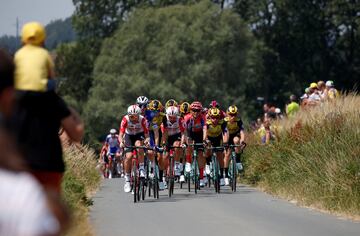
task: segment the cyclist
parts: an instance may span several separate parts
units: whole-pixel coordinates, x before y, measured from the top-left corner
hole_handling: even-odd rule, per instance
[[[162,125],[162,131],[166,138],[168,146],[172,146],[179,147],[184,145],[185,143],[185,125],[183,120],[179,115],[179,109],[175,106],[171,106],[166,109],[167,124],[167,128]],[[174,161],[175,163],[174,168],[175,176],[180,176],[180,182],[181,181],[185,181],[185,179],[183,175],[181,176],[182,165],[181,167],[180,163],[180,158],[182,150],[181,149],[177,149],[175,150]]]
[[[227,123],[221,118],[221,112],[218,108],[214,107],[216,108],[210,108],[208,114],[208,118],[206,122],[206,128],[207,126],[205,137],[206,139],[204,143],[209,144],[213,147],[218,147],[222,145],[223,143],[224,147],[228,146],[228,141],[229,139],[227,127]],[[220,185],[223,186],[225,185],[225,181],[223,177],[223,173],[225,170],[225,177],[228,178],[228,168],[225,169],[224,157],[223,152],[219,151],[217,151],[216,155],[219,163],[221,172],[220,181]]]
[[[166,109],[171,106],[173,106],[177,107],[178,105],[178,103],[173,99],[169,99],[165,104],[165,109]]]
[[[124,192],[131,192],[130,179],[131,165],[132,157],[133,153],[131,148],[126,148],[130,146],[142,146],[145,138],[145,143],[148,142],[148,131],[145,118],[141,115],[141,110],[139,106],[135,105],[130,105],[127,110],[127,115],[124,116],[121,122],[120,128],[119,141],[121,146],[124,147],[125,145],[125,158],[124,164],[125,174],[125,179]],[[145,177],[144,158],[144,154],[143,150],[139,149],[138,152],[139,167],[140,177]]]
[[[164,108],[159,100],[152,100],[148,105],[147,109],[145,112],[145,118],[147,119],[149,132],[150,142],[150,146],[154,148],[155,147],[159,147],[160,145],[165,143],[161,131],[160,133],[161,125],[166,128],[167,126],[167,122],[165,114],[161,112]],[[159,167],[159,190],[164,190],[166,186],[163,180],[163,172],[166,166],[166,158],[162,156],[159,152],[157,156]],[[149,151],[149,157],[153,164],[154,156],[153,151]]]
[[[183,102],[182,104],[181,102],[180,109],[180,116],[183,118],[188,114],[190,113],[190,104],[187,102]]]
[[[99,164],[99,166],[101,174],[102,174],[103,178],[107,178],[105,170],[106,170],[105,166],[107,163],[107,158],[108,148],[106,144],[105,145],[105,141],[101,149],[99,156],[100,156],[99,161],[100,166]]]
[[[188,144],[193,143],[203,143],[206,139],[206,126],[204,116],[200,115],[203,108],[201,103],[195,100],[190,106],[191,112],[185,116],[184,120],[186,125],[188,140]],[[199,148],[198,159],[200,175],[200,186],[204,187],[204,173],[203,175],[205,164],[205,159],[203,153],[203,148]],[[191,161],[192,163],[191,157],[193,149],[189,146],[186,151],[186,158],[185,171],[190,173],[191,169]]]
[[[105,163],[106,163],[109,165],[109,169],[112,170],[113,170],[113,162],[115,161],[115,157],[116,157],[120,150],[120,147],[119,138],[117,134],[115,129],[111,129],[110,132],[110,133],[106,138],[105,144],[107,148],[108,151],[107,151]],[[112,171],[110,171],[108,178],[112,179]]]
[[[238,109],[234,104],[227,109],[227,115],[225,119],[224,119],[227,125],[227,129],[229,134],[229,144],[232,145],[238,145],[243,144],[245,139],[245,135],[243,125],[243,123],[241,119],[238,115]],[[236,147],[235,150],[236,154],[236,161],[237,169],[241,171],[243,168],[240,158],[240,147]],[[230,158],[231,150],[226,150],[225,153],[225,169],[228,169]],[[225,185],[229,185],[229,179],[225,177]]]
[[[145,116],[143,115],[145,115],[145,111],[147,106],[149,102],[148,98],[144,96],[139,96],[137,99],[136,104],[140,107],[141,111],[141,115]]]
[[[220,111],[220,118],[223,119],[226,117],[226,113],[222,110],[220,108],[220,104],[215,100],[214,100],[210,102],[209,107],[207,111],[207,115],[208,117],[209,112],[211,108],[218,108]],[[207,118],[206,116],[206,120]]]

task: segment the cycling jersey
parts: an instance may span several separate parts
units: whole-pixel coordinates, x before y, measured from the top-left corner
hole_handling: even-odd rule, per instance
[[[169,122],[171,121],[169,120],[166,121],[167,125],[166,128],[163,124],[161,127],[163,134],[166,130],[168,135],[168,136],[172,136],[177,134],[182,133],[185,131],[185,124],[183,119],[178,117],[176,121],[173,123]]]
[[[153,111],[149,110],[146,110],[145,113],[145,117],[148,123],[148,126],[149,130],[153,130],[159,128],[162,124],[166,127],[167,124],[166,119],[167,121],[166,116],[164,113],[160,112]]]
[[[121,122],[120,128],[120,132],[123,133],[125,133],[129,135],[138,135],[136,134],[143,133],[148,134],[148,129],[146,123],[146,119],[142,116],[140,114],[139,119],[137,122],[133,122],[130,120],[128,115],[127,115],[125,116],[124,116]]]
[[[184,119],[186,127],[189,133],[195,133],[202,132],[204,127],[205,123],[204,117],[202,115],[198,115],[194,120],[194,117],[191,115],[193,114],[187,114]]]
[[[234,122],[230,122],[230,118],[228,117],[227,116],[224,120],[227,124],[227,130],[228,130],[230,135],[239,133],[242,130],[244,130],[243,125],[243,123],[241,119],[239,118],[235,118]]]
[[[106,138],[106,142],[105,142],[108,147],[109,147],[108,152],[110,154],[114,154],[119,150],[120,146],[118,139],[118,135],[115,135],[113,138],[110,133]]]
[[[218,137],[222,134],[227,132],[227,122],[226,122],[223,120],[219,120],[217,124],[215,126],[211,120],[207,120],[206,122],[207,128],[207,136],[213,138]]]

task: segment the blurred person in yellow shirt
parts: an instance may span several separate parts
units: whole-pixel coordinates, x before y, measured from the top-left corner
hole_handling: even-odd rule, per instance
[[[43,92],[54,89],[54,81],[48,80],[54,78],[54,64],[48,51],[44,47],[46,35],[44,27],[39,22],[30,22],[25,24],[22,30],[22,39],[23,47],[16,52],[14,60],[16,66],[15,75],[15,89],[22,91]]]

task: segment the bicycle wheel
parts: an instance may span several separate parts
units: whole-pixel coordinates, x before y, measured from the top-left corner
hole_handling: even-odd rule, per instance
[[[145,198],[145,179],[141,179],[140,182],[141,189],[140,187],[141,191],[141,198],[144,202]]]
[[[232,160],[232,191],[235,192],[236,192],[236,187],[237,177],[236,162],[234,158]]]
[[[168,180],[168,196],[171,197],[172,193],[172,187],[174,179],[173,174],[174,174],[173,171],[173,159],[174,158],[170,157],[169,167]]]
[[[136,165],[133,165],[132,176],[131,178],[132,182],[132,189],[134,197],[134,203],[138,202],[137,201],[137,187],[138,183],[136,171]]]
[[[198,163],[196,158],[194,161],[194,178],[195,190],[195,194],[197,194],[197,190],[199,189],[199,176]]]

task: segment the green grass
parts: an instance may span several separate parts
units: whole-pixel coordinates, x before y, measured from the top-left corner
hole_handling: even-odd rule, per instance
[[[289,199],[294,199],[303,205],[310,206],[355,218],[360,218],[360,96],[348,95],[332,103],[327,103],[307,111],[303,111],[291,120],[285,120],[278,124],[277,141],[265,146],[258,143],[258,138],[254,136],[250,137],[248,141],[251,145],[245,150],[245,181],[259,186],[270,193]]]
[[[64,199],[69,207],[72,214],[72,225],[66,235],[94,235],[91,227],[88,221],[88,208],[92,203],[90,196],[92,195],[99,185],[100,181],[99,175],[95,168],[97,163],[95,153],[87,147],[82,147],[70,146],[65,149],[64,155],[67,168],[64,177],[62,185]]]

